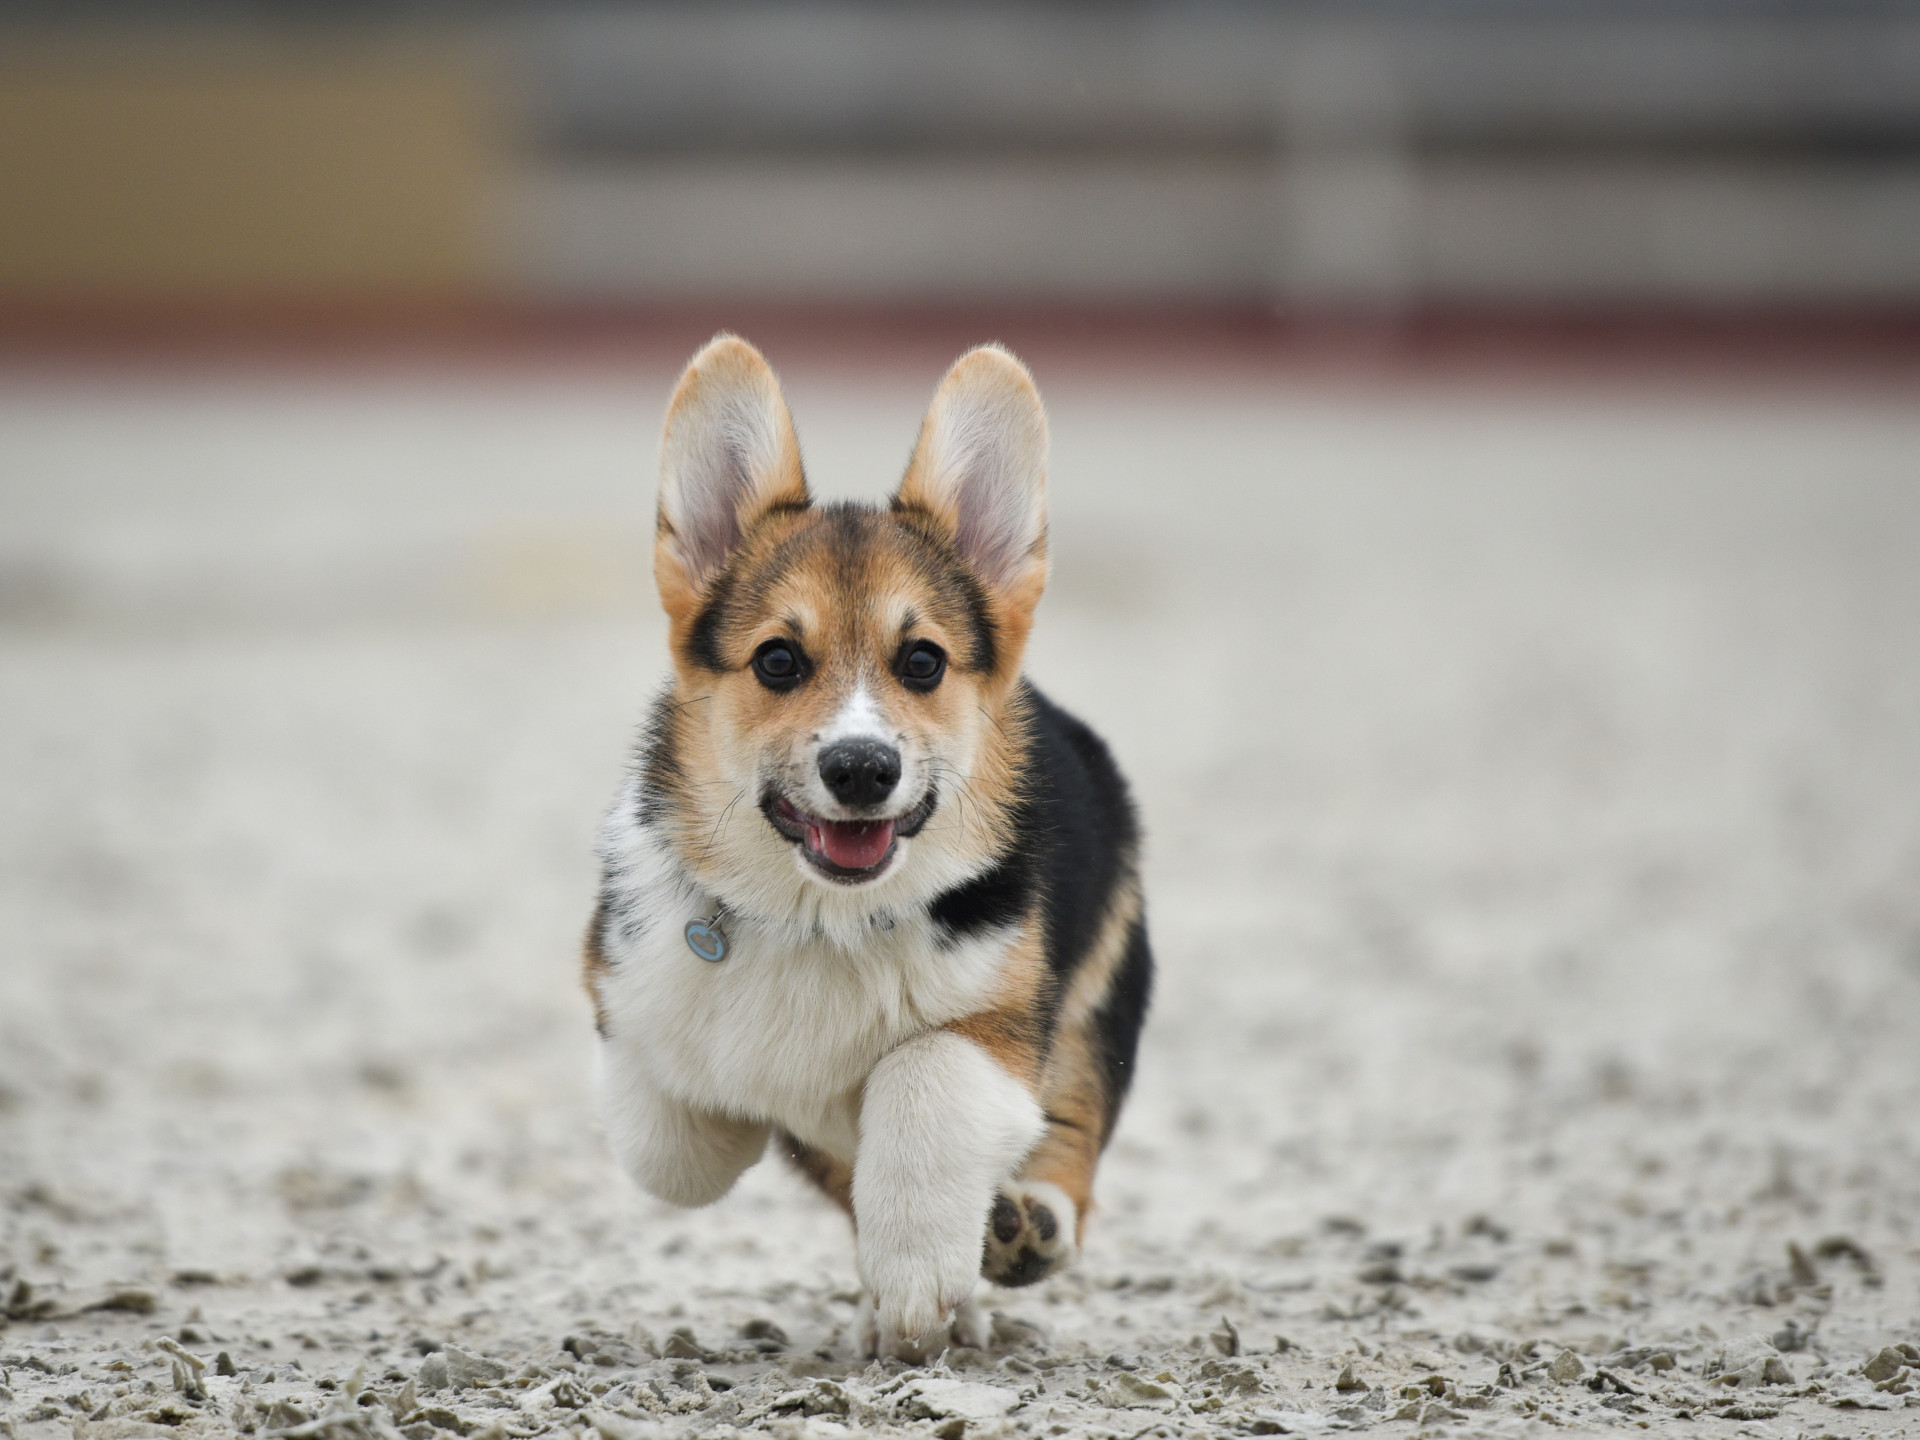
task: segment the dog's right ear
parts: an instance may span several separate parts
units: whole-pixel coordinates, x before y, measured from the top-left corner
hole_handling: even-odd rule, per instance
[[[919,515],[946,537],[999,601],[1017,659],[1048,576],[1046,489],[1048,427],[1040,396],[1026,367],[1002,346],[985,344],[958,359],[937,389],[903,480],[892,502],[895,511]]]
[[[677,625],[692,619],[707,586],[745,536],[772,513],[805,509],[811,504],[791,416],[774,372],[753,345],[724,332],[708,343],[690,362],[669,403],[663,438],[654,571],[663,606]]]

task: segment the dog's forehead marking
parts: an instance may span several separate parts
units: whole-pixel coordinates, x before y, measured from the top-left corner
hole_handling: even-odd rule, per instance
[[[866,656],[877,645],[888,661],[893,647],[908,629],[940,611],[943,598],[932,578],[878,545],[870,545],[857,556],[837,555],[823,549],[764,575],[748,598],[818,650],[815,660],[827,660],[829,651]]]
[[[886,513],[834,506],[781,533],[768,547],[746,556],[713,597],[697,631],[708,639],[702,655],[709,669],[731,668],[743,661],[722,659],[724,653],[738,654],[766,638],[769,626],[780,625],[800,640],[815,664],[832,671],[851,659],[871,678],[874,664],[889,672],[899,644],[930,625],[963,668],[991,668],[995,651],[992,622],[972,579],[910,526]],[[723,629],[734,637],[725,653],[712,640]]]

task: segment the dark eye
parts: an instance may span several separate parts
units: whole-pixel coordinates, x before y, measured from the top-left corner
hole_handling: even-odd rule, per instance
[[[904,683],[912,690],[929,691],[936,687],[943,676],[946,664],[946,654],[937,646],[925,640],[914,644],[907,650],[900,663],[899,672]]]
[[[762,644],[756,651],[752,660],[752,667],[758,680],[770,689],[783,690],[792,688],[803,677],[803,667],[800,655],[788,641],[771,640]]]

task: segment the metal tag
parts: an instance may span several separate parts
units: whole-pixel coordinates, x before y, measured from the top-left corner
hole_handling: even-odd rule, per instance
[[[720,926],[720,913],[716,912],[713,916],[688,922],[683,935],[689,948],[700,960],[715,963],[723,961],[728,953],[728,940]]]

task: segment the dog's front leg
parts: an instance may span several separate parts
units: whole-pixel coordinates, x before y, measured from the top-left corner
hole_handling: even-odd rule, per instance
[[[700,1207],[723,1196],[743,1171],[759,1159],[766,1146],[770,1126],[690,1106],[665,1093],[644,1072],[635,1057],[608,1044],[602,1047],[597,1085],[600,1111],[612,1149],[626,1170],[651,1194],[674,1205]]]
[[[873,1298],[880,1335],[912,1339],[928,1334],[971,1296],[980,1273],[986,1221],[998,1184],[1019,1164],[1042,1131],[1044,1116],[1030,1092],[975,1043],[945,1029],[906,1041],[882,1058],[865,1083],[852,1188],[861,1276]]]

